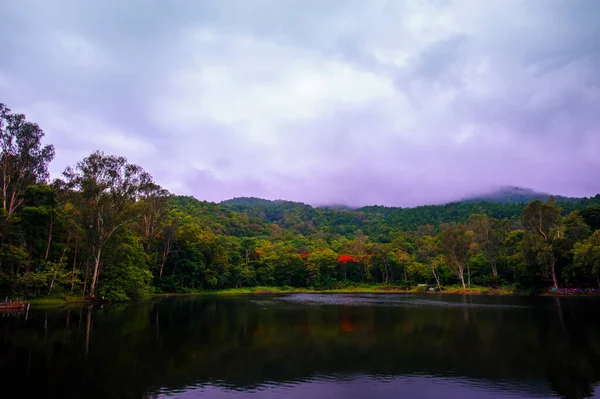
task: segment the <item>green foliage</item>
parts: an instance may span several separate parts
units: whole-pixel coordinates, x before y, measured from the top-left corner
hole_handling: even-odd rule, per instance
[[[105,298],[120,301],[143,299],[153,295],[152,280],[152,275],[148,269],[147,264],[147,256],[143,248],[140,237],[135,237],[130,231],[117,237],[114,241],[113,247],[108,251],[105,260],[107,265],[99,284],[99,294]]]
[[[597,282],[600,277],[600,230],[596,230],[590,237],[583,242],[575,243],[574,250],[574,268],[579,276],[591,276],[597,279]]]
[[[0,293],[36,297],[64,295],[129,300],[145,298],[155,292],[180,293],[228,289],[249,290],[261,286],[290,287],[294,289],[346,289],[366,286],[411,288],[421,284],[439,287],[460,284],[461,290],[476,285],[488,287],[511,285],[531,290],[549,284],[595,285],[600,274],[597,258],[599,243],[597,230],[600,224],[600,194],[592,198],[524,202],[465,201],[443,205],[408,208],[370,206],[357,209],[338,207],[321,208],[291,201],[272,201],[255,198],[237,198],[218,204],[181,196],[173,196],[154,183],[150,175],[124,158],[96,151],[64,172],[64,179],[48,184],[48,164],[54,155],[52,146],[41,147],[42,129],[0,105],[1,117],[0,166],[11,180],[0,181],[7,188],[0,210]]]
[[[587,225],[594,231],[600,229],[600,205],[594,205],[596,206],[591,206],[584,208],[580,211],[580,214],[584,220]]]

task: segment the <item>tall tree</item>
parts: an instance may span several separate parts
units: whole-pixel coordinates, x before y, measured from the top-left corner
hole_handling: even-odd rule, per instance
[[[564,225],[562,220],[560,208],[556,207],[554,198],[551,196],[547,203],[537,200],[532,202],[527,205],[522,215],[521,220],[526,234],[524,244],[528,247],[524,249],[534,254],[543,268],[548,270],[553,280],[555,289],[559,287],[556,270],[556,263],[557,257],[555,245],[560,239],[564,237]]]
[[[389,243],[374,243],[370,245],[370,249],[373,254],[375,262],[379,265],[381,276],[381,283],[388,283],[391,279],[393,282],[393,266],[395,255],[393,251],[393,246]]]
[[[29,185],[46,182],[49,176],[48,166],[54,157],[55,151],[52,145],[42,145],[44,133],[38,125],[27,121],[24,114],[12,114],[6,106],[0,103],[0,166],[2,170],[0,174],[2,207],[8,216],[12,215],[22,202],[21,195]]]
[[[474,214],[469,217],[468,223],[470,228],[473,232],[473,239],[476,249],[482,253],[490,266],[493,276],[498,277],[498,272],[497,263],[501,255],[502,245],[506,237],[507,232],[502,223],[495,218],[491,218],[484,214]]]
[[[143,238],[144,248],[146,253],[150,254],[153,241],[160,236],[162,231],[167,225],[166,221],[169,204],[169,192],[156,184],[149,184],[143,189],[144,197],[137,205],[141,214],[140,223],[140,233]]]
[[[415,254],[415,257],[418,262],[425,265],[431,272],[436,281],[439,289],[441,290],[441,285],[439,269],[440,264],[439,257],[440,243],[436,238],[429,235],[425,235],[421,237],[418,237],[415,243],[417,250]]]
[[[89,237],[88,242],[91,247],[90,251],[93,256],[93,269],[89,292],[89,297],[94,297],[96,292],[103,250],[107,243],[115,233],[128,224],[139,218],[143,214],[144,208],[135,206],[136,201],[141,199],[155,186],[150,175],[139,166],[127,162],[126,158],[108,155],[98,150],[78,163],[75,168],[68,168],[63,172],[68,187],[80,192],[83,199],[84,208],[82,212]]]
[[[472,241],[472,232],[468,231],[465,225],[458,224],[445,225],[441,233],[440,242],[441,248],[448,260],[449,266],[459,279],[464,289],[470,285],[469,253]],[[467,273],[467,282],[465,282],[465,270]]]

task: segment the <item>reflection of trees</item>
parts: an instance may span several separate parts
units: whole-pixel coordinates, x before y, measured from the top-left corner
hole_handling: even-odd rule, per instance
[[[446,307],[378,307],[358,306],[295,307],[223,298],[169,300],[141,305],[125,305],[66,311],[48,311],[46,330],[44,312],[33,312],[23,326],[18,319],[3,319],[0,325],[0,369],[8,385],[24,397],[141,397],[161,387],[177,388],[214,381],[231,386],[252,386],[270,381],[293,381],[319,374],[340,373],[361,373],[390,376],[416,373],[447,374],[449,369],[458,375],[494,380],[515,379],[547,379],[551,388],[566,398],[588,397],[599,378],[600,329],[594,316],[594,304],[585,298],[560,301],[560,307],[544,299],[532,299],[545,306],[515,308],[465,307],[460,298]],[[482,298],[472,302],[480,303],[488,300]],[[521,301],[517,297],[502,301]],[[28,367],[30,378],[24,377]]]

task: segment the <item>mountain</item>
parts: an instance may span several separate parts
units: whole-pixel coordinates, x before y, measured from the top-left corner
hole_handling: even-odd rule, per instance
[[[540,192],[531,189],[512,186],[504,186],[495,190],[479,194],[464,198],[444,204],[438,206],[442,206],[454,203],[460,203],[462,204],[484,202],[493,202],[503,204],[517,204],[528,203],[534,200],[538,200],[547,201],[552,194]],[[232,199],[222,201],[220,204],[236,210],[240,211],[250,208],[271,208],[275,207],[280,208],[311,208],[311,206],[304,203],[284,200],[271,200],[253,197],[237,197]],[[349,211],[361,209],[342,204],[326,204],[314,206],[315,209],[319,208],[326,210]],[[561,202],[572,202],[582,199],[578,198],[554,195],[556,201]],[[362,209],[368,209],[373,207],[367,206]],[[398,208],[396,207],[384,207],[387,208]],[[424,206],[424,205],[416,207],[417,208]]]
[[[463,199],[457,202],[465,203],[476,202],[495,202],[508,204],[519,203],[526,203],[537,200],[547,201],[551,195],[547,193],[539,192],[530,189],[512,186],[506,186],[490,192],[477,195]],[[566,196],[555,195],[555,201],[566,202],[579,200],[579,198],[565,197]]]
[[[282,202],[279,200],[271,200],[254,197],[236,197],[231,199],[222,201],[220,203],[221,205],[232,206],[257,206],[262,207],[271,206],[278,202]]]
[[[300,202],[288,201],[279,199],[275,200],[271,200],[254,197],[236,197],[231,199],[222,201],[219,204],[235,208],[237,207],[242,208],[251,207],[266,208],[276,206],[298,207],[302,208],[311,206]]]
[[[529,190],[510,188],[483,196],[478,200],[473,197],[462,202],[455,202],[443,205],[431,205],[408,208],[377,206],[368,206],[355,209],[338,209],[330,207],[314,207],[302,203],[278,200],[274,201],[255,198],[237,198],[217,204],[197,201],[197,205],[189,204],[182,208],[182,212],[201,217],[203,225],[210,226],[215,231],[220,231],[233,236],[242,236],[266,234],[275,222],[279,227],[306,236],[319,232],[343,236],[352,236],[358,229],[374,239],[385,240],[391,232],[406,231],[415,231],[421,226],[429,225],[436,228],[445,223],[457,222],[465,223],[472,214],[484,214],[497,219],[508,219],[516,224],[530,199],[547,199],[549,195]],[[592,206],[600,206],[600,194],[591,198],[573,199],[557,196],[557,204],[563,215]]]
[[[328,204],[326,205],[319,205],[315,207],[317,208],[328,209],[332,210],[347,211],[351,210],[358,209],[357,207],[352,207],[347,205],[341,204]]]

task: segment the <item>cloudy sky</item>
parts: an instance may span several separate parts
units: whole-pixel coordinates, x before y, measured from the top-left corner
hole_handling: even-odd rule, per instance
[[[311,203],[378,204],[408,206],[442,202],[503,185],[514,185],[563,195],[590,196],[600,191],[600,1],[590,0],[421,0],[126,0],[0,0],[0,101],[40,125],[58,153],[51,167],[53,176],[96,149],[126,157],[151,172],[157,181],[171,191],[213,201],[239,196],[288,199]]]

